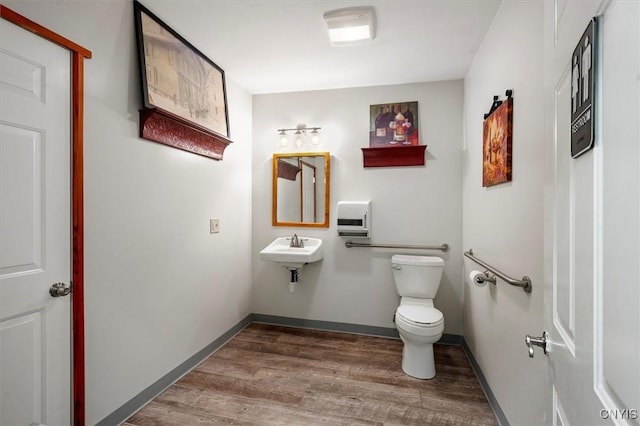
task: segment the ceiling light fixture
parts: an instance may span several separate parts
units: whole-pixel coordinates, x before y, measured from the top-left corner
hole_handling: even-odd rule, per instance
[[[341,46],[359,44],[369,42],[374,39],[375,28],[374,11],[373,7],[357,7],[355,8],[347,8],[334,10],[326,12],[323,16],[327,26],[331,43],[334,46]]]
[[[307,131],[310,131],[309,145],[319,145],[321,140],[319,131],[322,127],[307,127],[306,124],[299,124],[294,128],[288,128],[278,129],[278,145],[281,147],[286,147],[289,143],[289,139],[286,133],[294,131],[293,144],[297,147],[301,147],[304,145],[307,138]]]

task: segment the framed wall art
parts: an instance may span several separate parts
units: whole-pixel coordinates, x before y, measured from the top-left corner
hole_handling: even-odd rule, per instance
[[[370,105],[370,126],[369,147],[398,146],[415,146],[419,145],[418,110],[418,101],[412,101],[410,102],[404,102],[384,104]]]
[[[426,145],[420,145],[419,130],[418,101],[406,101],[383,104],[370,105],[369,112],[369,147],[361,148],[363,152],[363,167],[371,167],[421,166],[425,164],[425,155]]]
[[[141,136],[153,140],[221,160],[221,152],[217,155],[215,146],[208,146],[207,141],[211,141],[214,145],[221,142],[226,146],[229,142],[229,126],[225,78],[223,70],[136,0],[134,9],[144,111],[141,111]]]
[[[483,187],[487,187],[507,182],[512,180],[512,143],[513,121],[513,105],[512,90],[506,90],[507,98],[503,101],[498,101],[496,96],[489,112],[484,116],[483,131],[483,166],[482,170],[483,176]]]

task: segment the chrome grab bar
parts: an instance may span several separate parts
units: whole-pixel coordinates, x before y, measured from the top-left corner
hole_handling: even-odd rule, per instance
[[[358,247],[381,248],[407,249],[424,250],[440,250],[444,252],[448,251],[449,247],[448,244],[444,243],[438,246],[418,245],[412,245],[390,244],[382,244],[360,243],[356,243],[348,239],[345,243],[346,248]]]
[[[521,280],[514,279],[483,261],[474,256],[472,248],[468,251],[464,252],[464,256],[472,260],[478,264],[484,267],[509,284],[514,286],[521,287],[526,293],[530,293],[532,290],[532,284],[531,279],[527,276],[523,276]]]

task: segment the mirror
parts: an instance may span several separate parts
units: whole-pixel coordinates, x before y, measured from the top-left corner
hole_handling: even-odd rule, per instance
[[[326,152],[319,152],[315,153],[290,153],[273,155],[272,226],[319,227],[329,227],[330,161],[330,154]]]

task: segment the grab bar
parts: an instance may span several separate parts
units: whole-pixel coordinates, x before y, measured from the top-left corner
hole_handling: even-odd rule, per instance
[[[464,256],[472,260],[478,264],[486,268],[505,281],[509,284],[514,286],[521,287],[526,293],[530,293],[532,290],[532,284],[531,279],[527,276],[525,276],[520,280],[515,279],[510,277],[499,270],[491,266],[490,265],[474,256],[472,248],[468,250],[470,251],[464,252]]]
[[[346,248],[358,247],[381,248],[389,248],[406,249],[429,250],[440,250],[444,252],[448,251],[449,246],[445,243],[438,246],[418,245],[412,245],[390,244],[380,244],[360,243],[356,243],[348,239],[345,243]]]

